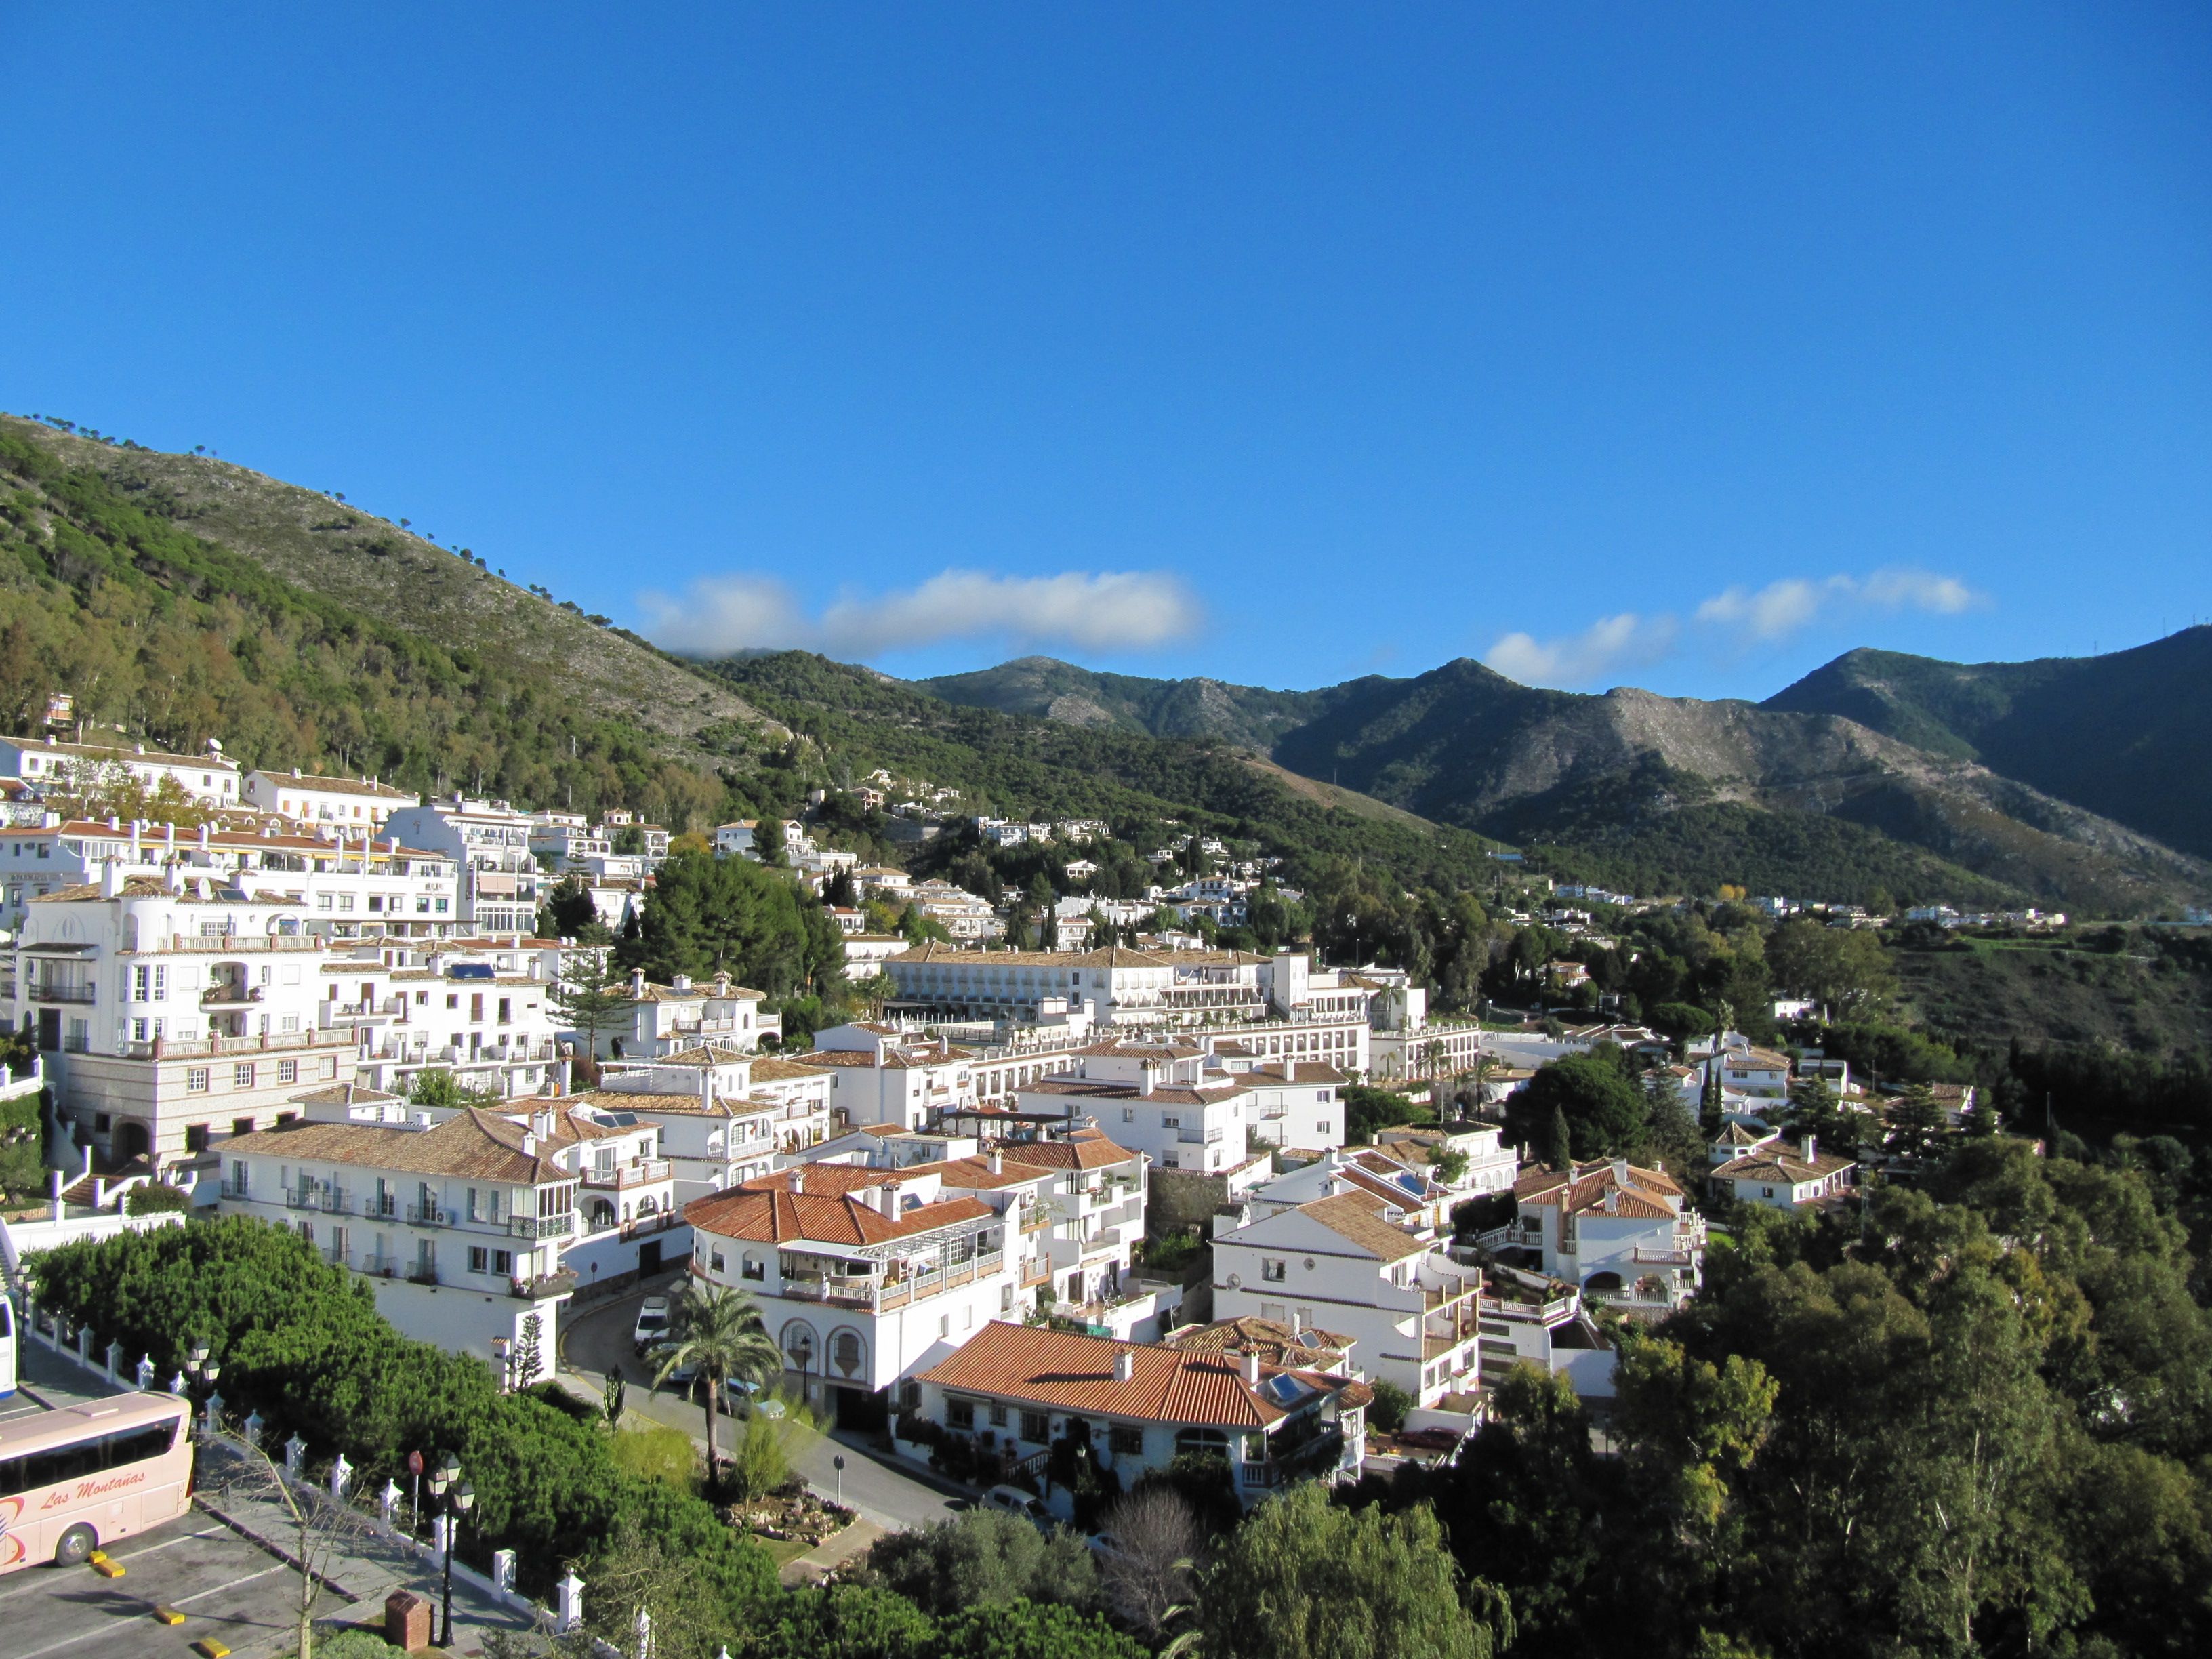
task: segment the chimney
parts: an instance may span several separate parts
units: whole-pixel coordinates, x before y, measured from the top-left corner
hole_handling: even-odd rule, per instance
[[[1628,1182],[1630,1167],[1628,1161],[1624,1156],[1613,1159],[1613,1174],[1616,1182],[1625,1184]]]
[[[1261,1379],[1261,1361],[1257,1352],[1247,1351],[1242,1356],[1242,1376],[1246,1386],[1256,1388]]]
[[[1799,1142],[1801,1157],[1804,1162],[1810,1164],[1814,1161],[1816,1150],[1816,1136],[1808,1133],[1801,1136]]]
[[[995,1145],[988,1155],[987,1166],[989,1173],[995,1176],[1003,1173],[1003,1158],[1000,1152]]]
[[[1115,1356],[1114,1374],[1115,1382],[1126,1383],[1133,1382],[1134,1370],[1133,1353],[1126,1348],[1118,1352]]]
[[[645,978],[641,969],[633,969],[630,978],[629,994],[633,1000],[641,1000],[645,986]]]
[[[691,979],[687,974],[679,973],[673,975],[672,981],[672,988],[679,993],[688,993],[691,988]]]
[[[291,775],[296,779],[301,777],[302,774],[301,769],[295,766],[292,769]]]
[[[120,896],[124,880],[124,867],[119,860],[111,858],[102,861],[100,875],[100,896],[104,898],[112,898]]]
[[[1604,1211],[1608,1215],[1617,1213],[1620,1194],[1617,1186],[1607,1189],[1604,1197]]]
[[[538,1150],[538,1139],[536,1133],[526,1132],[522,1139],[521,1151],[525,1157],[535,1157]]]
[[[800,1194],[805,1192],[805,1165],[800,1164],[791,1170],[789,1189],[793,1195]]]
[[[1291,1334],[1294,1339],[1302,1338],[1304,1330],[1302,1310],[1293,1309],[1291,1313],[1290,1324]]]

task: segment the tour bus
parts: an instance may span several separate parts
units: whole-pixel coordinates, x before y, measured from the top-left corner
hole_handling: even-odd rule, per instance
[[[192,1460],[187,1402],[163,1394],[127,1393],[81,1406],[0,1423],[0,1573],[46,1559],[64,1566],[82,1564],[95,1548],[186,1514],[191,1504]]]
[[[18,1381],[16,1321],[11,1298],[4,1293],[0,1293],[0,1400],[6,1400],[15,1393]]]

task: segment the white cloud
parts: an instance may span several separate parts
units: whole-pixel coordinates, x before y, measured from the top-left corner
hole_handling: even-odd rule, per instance
[[[959,640],[994,640],[1011,644],[1049,644],[1089,650],[1139,650],[1159,647],[1195,632],[1204,619],[1200,602],[1180,579],[1164,572],[1068,572],[1029,578],[949,569],[912,589],[868,595],[845,594],[811,617],[781,584],[763,576],[736,575],[695,581],[679,599],[653,592],[639,595],[648,635],[672,651],[710,657],[750,647],[804,647],[841,658],[869,659],[890,651]]]
[[[1691,618],[1705,635],[1741,647],[1777,643],[1792,637],[1826,615],[1909,611],[1953,616],[1984,602],[1984,597],[1954,577],[1909,568],[1887,568],[1864,576],[1791,577],[1755,589],[1735,585],[1700,602]],[[1625,612],[1601,618],[1581,633],[1541,641],[1524,631],[1508,634],[1496,641],[1484,657],[1489,666],[1523,684],[1574,689],[1595,685],[1620,668],[1650,664],[1669,654],[1682,640],[1674,615]]]
[[[1523,684],[1568,688],[1589,684],[1621,667],[1650,663],[1667,654],[1675,639],[1676,623],[1671,616],[1643,617],[1626,612],[1601,618],[1579,634],[1540,641],[1524,631],[1509,634],[1492,645],[1484,659],[1491,668]]]
[[[1959,579],[1916,569],[1893,567],[1862,578],[1840,574],[1819,580],[1791,577],[1754,590],[1734,586],[1701,603],[1694,614],[1698,623],[1735,629],[1748,643],[1767,643],[1788,638],[1814,621],[1823,611],[1850,605],[1887,611],[1911,610],[1943,615],[1957,614],[1978,602],[1978,596]]]

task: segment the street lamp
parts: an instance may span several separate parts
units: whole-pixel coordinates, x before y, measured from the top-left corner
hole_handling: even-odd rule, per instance
[[[457,1457],[449,1452],[429,1476],[428,1481],[434,1498],[441,1500],[441,1510],[445,1517],[443,1545],[443,1633],[436,1644],[449,1648],[453,1644],[452,1564],[459,1518],[472,1507],[475,1495],[471,1486],[460,1479],[461,1470]]]
[[[196,1340],[186,1354],[185,1369],[196,1383],[204,1381],[207,1386],[210,1401],[214,1398],[215,1388],[222,1369],[220,1363],[212,1358],[210,1346],[205,1340]],[[210,1432],[213,1426],[211,1422],[209,1425]]]

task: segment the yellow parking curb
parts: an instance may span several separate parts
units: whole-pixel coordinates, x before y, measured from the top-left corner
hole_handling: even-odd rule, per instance
[[[156,1605],[152,1610],[152,1615],[156,1621],[169,1626],[181,1626],[185,1620],[185,1615],[178,1609],[166,1606]]]
[[[191,1644],[193,1650],[204,1656],[204,1659],[229,1659],[231,1651],[227,1645],[212,1638],[200,1638]]]
[[[88,1559],[88,1564],[94,1571],[109,1579],[118,1578],[125,1575],[125,1567],[100,1553],[96,1553]]]

